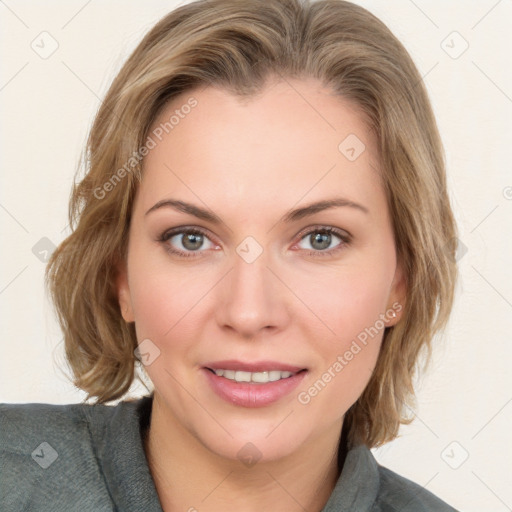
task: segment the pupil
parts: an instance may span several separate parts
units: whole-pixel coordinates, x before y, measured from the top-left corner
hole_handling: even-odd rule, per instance
[[[202,243],[202,235],[198,234],[192,234],[194,233],[186,235],[184,237],[183,243],[184,247],[190,250],[196,249],[200,247]]]
[[[314,248],[317,241],[320,242],[320,247],[315,247],[318,249],[324,249],[329,247],[330,243],[330,236],[332,236],[328,233],[327,233],[319,234],[321,233],[317,233],[311,236],[313,237],[312,241],[312,245]]]

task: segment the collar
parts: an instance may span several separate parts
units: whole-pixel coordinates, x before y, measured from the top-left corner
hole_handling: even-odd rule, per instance
[[[148,429],[151,413],[153,394],[138,400],[124,401],[113,407],[108,407],[110,414],[104,416],[104,426],[101,437],[98,441],[99,448],[98,454],[109,492],[118,509],[124,512],[137,512],[141,510],[152,512],[163,512],[144,452],[143,439]],[[346,455],[341,474],[322,512],[369,512],[376,501],[380,483],[378,465],[373,455],[366,445],[362,444],[349,449]]]
[[[321,512],[352,512],[356,510],[359,512],[370,512],[377,498],[380,482],[378,466],[374,456],[366,445],[360,444],[350,449],[347,453],[342,471],[334,488],[326,504]]]
[[[150,472],[143,445],[143,438],[147,430],[151,413],[152,401],[152,396],[148,396],[141,399],[121,402],[116,406],[110,407],[111,411],[104,419],[104,427],[98,455],[109,492],[117,510],[125,512],[162,512],[158,495]]]

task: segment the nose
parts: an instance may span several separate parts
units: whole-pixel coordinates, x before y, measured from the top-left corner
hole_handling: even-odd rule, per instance
[[[234,255],[232,268],[222,283],[216,313],[218,324],[224,330],[229,329],[237,333],[240,338],[249,339],[257,337],[266,331],[279,331],[284,329],[289,319],[289,308],[286,288],[276,274],[280,274],[273,266],[269,265],[269,259],[265,250],[255,261],[247,262],[238,254]]]

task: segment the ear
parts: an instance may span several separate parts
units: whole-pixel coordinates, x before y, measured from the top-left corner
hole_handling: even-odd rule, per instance
[[[128,281],[128,277],[126,261],[124,260],[119,261],[117,265],[116,286],[117,295],[122,316],[126,322],[134,322],[134,317],[130,291]]]
[[[386,311],[386,327],[391,327],[398,323],[402,317],[405,306],[406,299],[407,285],[403,265],[399,262],[397,262],[395,273],[391,287],[389,298]]]

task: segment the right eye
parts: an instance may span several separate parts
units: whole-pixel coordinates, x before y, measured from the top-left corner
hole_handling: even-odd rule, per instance
[[[161,234],[158,240],[163,243],[165,248],[169,253],[182,257],[197,257],[196,253],[206,252],[198,250],[204,246],[206,239],[211,245],[206,249],[216,247],[207,236],[204,230],[197,228],[187,228],[181,227],[168,230]]]

